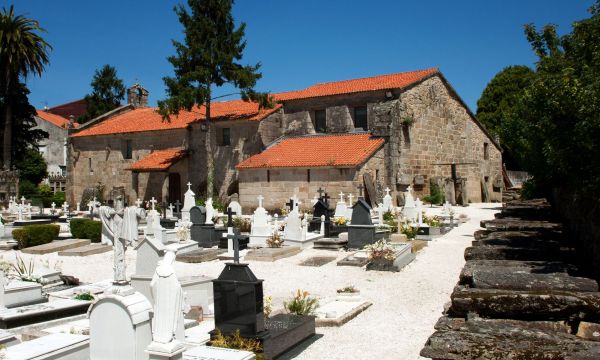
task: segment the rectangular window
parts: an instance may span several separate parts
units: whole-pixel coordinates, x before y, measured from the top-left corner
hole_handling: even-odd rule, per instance
[[[93,174],[92,162],[92,158],[88,158],[88,162],[89,168],[90,173]]]
[[[133,153],[132,140],[126,140],[125,149],[124,159],[132,159],[133,155]]]
[[[314,114],[315,118],[314,119],[314,127],[316,132],[326,133],[326,111],[324,110],[316,110]]]
[[[231,137],[230,128],[222,128],[221,131],[221,138],[220,145],[223,146],[230,146],[231,144]]]
[[[357,129],[361,128],[366,131],[367,129],[368,131],[367,113],[367,109],[366,105],[361,107],[355,107],[354,110],[354,127]]]
[[[267,182],[270,182],[270,170],[267,170]]]
[[[307,169],[307,181],[309,184],[311,180],[311,176],[310,169]]]
[[[483,145],[484,145],[483,149],[484,155],[484,160],[489,160],[489,145],[486,141]]]

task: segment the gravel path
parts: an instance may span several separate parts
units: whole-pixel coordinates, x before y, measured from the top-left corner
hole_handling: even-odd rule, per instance
[[[275,308],[282,307],[282,302],[291,297],[295,289],[305,289],[325,303],[334,298],[336,289],[351,285],[359,288],[364,299],[372,301],[373,305],[363,313],[340,328],[318,328],[317,333],[323,335],[294,359],[348,359],[352,358],[385,359],[418,359],[420,349],[434,330],[433,328],[452,292],[464,263],[463,252],[473,239],[472,235],[479,227],[480,220],[493,218],[493,214],[498,211],[499,204],[472,204],[465,208],[457,208],[457,215],[464,212],[471,220],[432,242],[418,254],[416,259],[399,273],[368,271],[353,267],[338,267],[335,260],[321,267],[297,266],[301,261],[313,256],[337,256],[337,260],[342,259],[347,253],[312,249],[306,250],[295,256],[270,263],[250,262],[250,267],[257,277],[264,279],[264,295],[272,295]],[[112,277],[112,252],[82,258],[74,257],[61,257],[51,254],[41,256],[21,254],[26,261],[33,257],[38,262],[47,262],[52,267],[60,261],[62,273],[75,276],[85,282],[94,282]],[[206,263],[196,264],[176,263],[176,271],[180,276],[201,275],[217,277],[223,268],[223,263],[218,260]],[[128,275],[134,273],[136,255],[134,251],[127,251]],[[3,251],[0,256],[6,260],[14,260],[14,251]],[[441,208],[426,208],[429,214],[439,213]]]

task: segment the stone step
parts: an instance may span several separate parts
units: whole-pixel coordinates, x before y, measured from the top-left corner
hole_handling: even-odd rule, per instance
[[[558,290],[548,290],[520,291],[500,289],[483,289],[471,288],[458,284],[451,295],[452,304],[447,314],[456,317],[465,317],[470,313],[475,313],[482,317],[493,318],[527,320],[576,320],[597,321],[600,317],[600,292],[581,292]]]
[[[521,220],[522,219],[495,219],[491,220],[483,220],[480,222],[480,226],[488,230],[503,231],[559,231],[563,228],[561,224],[547,221]]]
[[[90,244],[88,245],[82,246],[71,249],[60,251],[58,253],[59,256],[85,256],[98,254],[110,251],[112,250],[112,246],[108,245],[96,244]]]
[[[336,250],[343,248],[348,245],[348,240],[346,239],[327,238],[323,238],[314,242],[313,248],[317,249],[321,249]]]
[[[571,276],[563,273],[545,274],[519,272],[519,270],[500,268],[494,268],[477,268],[472,271],[472,277],[469,285],[474,288],[483,289],[495,289],[518,290],[532,291],[561,290],[583,292],[598,292],[598,283],[594,280],[587,278]]]
[[[561,262],[543,261],[528,261],[506,260],[470,260],[472,261],[467,261],[461,272],[460,277],[459,284],[464,285],[472,284],[473,274],[474,270],[486,270],[499,273],[513,272],[543,274],[558,273],[567,273],[574,274],[577,270],[575,266]]]
[[[177,254],[176,259],[178,261],[186,263],[197,263],[206,262],[210,261],[217,260],[219,255],[227,252],[227,249],[220,249],[199,249],[187,252],[181,254]]]
[[[464,257],[466,261],[473,260],[508,260],[555,261],[559,261],[568,260],[573,254],[571,251],[551,248],[541,249],[524,248],[520,247],[482,245],[465,248]]]
[[[262,248],[254,250],[249,251],[244,258],[245,261],[251,260],[256,261],[263,261],[270,262],[295,255],[301,252],[303,250],[299,247],[295,246],[285,246],[280,248]]]
[[[526,231],[522,232],[514,231],[501,231],[499,232],[494,232],[490,233],[485,236],[477,238],[473,242],[473,246],[482,245],[494,245],[518,247],[538,248],[549,247],[560,247],[562,242],[559,238],[542,237],[540,232]]]
[[[53,241],[49,243],[31,247],[26,248],[21,250],[23,253],[41,255],[71,249],[83,246],[90,245],[91,241],[87,239],[69,239],[65,240],[61,240]]]

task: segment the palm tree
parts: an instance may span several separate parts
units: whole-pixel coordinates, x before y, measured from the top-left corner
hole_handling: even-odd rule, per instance
[[[28,19],[21,15],[15,15],[13,5],[9,9],[3,8],[0,14],[0,98],[4,104],[3,165],[5,169],[11,169],[12,151],[12,127],[13,123],[11,102],[14,91],[18,86],[21,77],[26,77],[31,74],[40,76],[49,61],[48,52],[51,47],[37,32],[45,32],[36,20]]]

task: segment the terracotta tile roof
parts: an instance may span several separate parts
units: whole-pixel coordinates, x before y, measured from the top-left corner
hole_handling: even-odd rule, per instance
[[[68,119],[70,115],[73,115],[75,120],[80,116],[84,114],[87,110],[87,104],[85,99],[78,100],[67,103],[60,105],[55,106],[49,109],[48,108],[48,112],[58,115]]]
[[[50,113],[46,111],[40,110],[36,110],[37,113],[36,116],[46,121],[51,123],[56,126],[63,128],[66,128],[68,121],[69,120],[61,116]],[[76,127],[79,125],[77,123],[73,123],[74,127]]]
[[[166,150],[158,150],[153,152],[141,159],[135,162],[128,167],[127,170],[144,172],[155,171],[161,171],[169,169],[174,164],[187,155],[186,151],[182,149],[168,149]]]
[[[421,80],[429,75],[440,72],[437,68],[429,68],[429,69],[378,76],[356,79],[317,84],[302,90],[279,93],[273,95],[278,101],[285,101],[326,96],[388,89],[403,88]]]
[[[139,108],[114,116],[73,135],[75,137],[106,135],[118,133],[128,133],[185,128],[192,123],[205,120],[205,106],[189,111],[183,111],[177,116],[171,116],[170,121],[163,121],[162,116],[157,112],[158,108]],[[259,110],[258,104],[241,100],[230,100],[232,101],[215,102],[211,104],[211,118],[214,120],[226,120],[241,119],[251,121],[258,121],[280,108],[280,103],[272,109],[263,109]]]
[[[331,135],[300,137],[284,139],[279,143],[239,163],[235,168],[239,169],[266,168],[315,167],[352,167],[362,164],[384,144],[384,140],[380,138],[375,138],[368,134],[344,134],[342,135]]]

